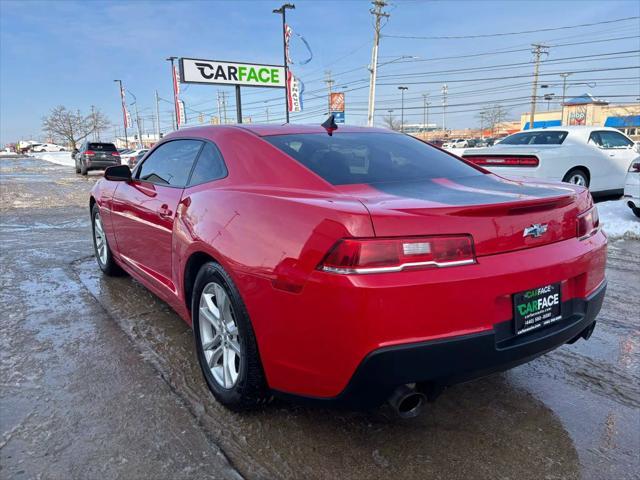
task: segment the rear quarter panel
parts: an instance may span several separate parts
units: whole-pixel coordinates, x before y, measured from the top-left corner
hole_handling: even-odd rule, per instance
[[[256,189],[229,189],[221,185],[214,188],[200,186],[185,191],[191,200],[190,207],[181,206],[175,232],[176,272],[181,283],[188,259],[196,252],[204,252],[221,264],[233,279],[247,308],[256,336],[265,373],[269,384],[273,384],[275,372],[298,371],[298,360],[292,356],[292,352],[317,350],[318,337],[312,333],[323,327],[318,324],[317,305],[304,294],[319,263],[338,239],[351,236],[370,237],[374,234],[369,214],[361,203],[353,200],[318,196],[318,192],[264,190]],[[357,299],[344,299],[337,297],[323,300],[329,302],[347,301],[358,305]],[[296,342],[296,348],[291,349],[291,342]],[[185,291],[184,284],[180,283],[181,292]]]

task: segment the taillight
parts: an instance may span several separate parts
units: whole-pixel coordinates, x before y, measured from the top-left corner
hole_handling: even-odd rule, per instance
[[[599,229],[599,217],[596,205],[591,208],[577,217],[577,235],[578,239],[582,240],[590,237],[594,235]]]
[[[472,264],[476,262],[471,235],[457,235],[455,236],[438,236],[403,238],[369,239],[343,239],[337,242],[317,268],[323,271],[340,274],[364,274],[373,273],[396,272],[409,269],[456,266]]]
[[[117,152],[113,152],[112,155],[113,156],[115,156],[120,157],[120,156],[119,152],[115,151]]]
[[[628,171],[631,172],[640,172],[640,162],[634,161],[630,166]]]
[[[464,155],[463,158],[468,161],[480,166],[505,166],[528,167],[537,167],[539,164],[539,159],[535,156],[530,155],[514,156],[511,155],[507,156],[496,156],[474,155]]]
[[[95,152],[90,150],[86,150],[84,154],[87,156],[94,156],[95,154]]]

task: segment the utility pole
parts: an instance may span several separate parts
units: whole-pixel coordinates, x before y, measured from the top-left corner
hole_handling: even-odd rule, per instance
[[[442,97],[443,111],[442,115],[443,115],[442,127],[443,131],[443,135],[446,135],[446,110],[447,102],[448,88],[447,84],[443,84],[442,89]]]
[[[160,122],[159,101],[159,97],[157,89],[155,92],[156,113],[156,141],[160,141]]]
[[[566,103],[565,102],[567,81],[567,77],[571,75],[571,73],[561,73],[560,75],[563,79],[562,101],[562,104]]]
[[[114,80],[115,83],[116,81],[119,85],[119,91],[121,99],[123,117],[124,121],[124,128],[125,144],[125,148],[128,148],[127,122],[127,118],[125,112],[126,106],[124,98],[124,91],[121,80]]]
[[[532,86],[531,113],[530,114],[529,129],[534,128],[534,122],[536,107],[537,86],[538,82],[539,69],[540,59],[543,54],[548,54],[548,47],[544,45],[540,44],[532,44],[533,49],[532,52],[535,57],[535,61],[534,74]]]
[[[269,108],[267,104],[266,109],[266,123],[269,123]]]
[[[226,92],[222,91],[224,92],[221,92],[222,102],[223,116],[225,126],[227,123],[226,98]]]
[[[370,75],[370,79],[368,107],[367,125],[371,127],[374,123],[375,101],[375,93],[377,73],[378,53],[381,25],[381,18],[388,18],[390,15],[381,10],[388,4],[383,0],[375,0],[371,2],[375,8],[370,9],[370,13],[375,16],[374,35],[374,41],[372,51],[372,56],[371,63],[369,67]]]
[[[221,102],[220,96],[220,92],[221,93],[218,89],[217,94],[217,100],[218,120],[218,124],[222,124]]]
[[[429,94],[422,94],[423,100],[423,127],[425,128],[425,132],[428,132],[428,106],[431,104],[427,101],[429,97]]]
[[[165,60],[170,61],[171,65],[172,90],[174,95],[173,99],[174,109],[173,130],[177,130],[178,118],[178,114],[176,98],[176,87],[175,74],[174,61],[178,57],[171,56]]]
[[[329,70],[325,71],[325,78],[324,82],[327,86],[328,90],[328,112],[332,111],[331,110],[331,99],[332,87],[335,82],[336,81],[331,78],[331,72],[332,71]]]
[[[398,88],[401,92],[401,132],[404,132],[404,92],[409,88],[405,86],[398,86]]]
[[[281,14],[282,18],[282,27],[283,49],[283,60],[285,80],[285,113],[286,123],[289,123],[289,116],[288,83],[288,74],[287,51],[286,24],[286,9],[295,9],[295,4],[286,3],[279,8],[273,10],[273,13]]]

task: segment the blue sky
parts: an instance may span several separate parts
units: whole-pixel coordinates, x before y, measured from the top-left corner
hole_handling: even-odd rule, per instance
[[[58,104],[87,112],[92,104],[104,111],[119,128],[121,121],[118,91],[113,79],[122,79],[127,89],[136,95],[145,130],[153,130],[154,90],[164,99],[172,98],[167,55],[276,64],[282,62],[280,18],[270,12],[281,4],[275,1],[124,2],[20,1],[0,0],[0,143],[41,135],[41,117]],[[639,69],[609,70],[640,66],[640,24],[638,20],[532,34],[471,39],[426,40],[383,37],[381,42],[379,63],[391,62],[401,56],[414,57],[380,67],[377,122],[391,109],[399,116],[401,102],[397,86],[406,84],[406,123],[422,121],[422,93],[431,95],[430,122],[441,124],[441,82],[449,83],[448,128],[477,127],[476,113],[483,103],[504,103],[513,119],[528,109],[526,96],[530,95],[531,53],[526,50],[532,41],[559,45],[595,40],[595,44],[553,46],[542,73],[596,69],[604,71],[574,74],[570,79],[576,83],[595,81],[597,86],[570,85],[569,96],[587,91],[614,101],[632,101],[640,95]],[[306,65],[290,67],[305,82],[305,111],[292,116],[292,122],[320,122],[326,102],[324,72],[331,69],[337,90],[346,90],[347,123],[362,124],[366,121],[367,80],[373,30],[368,1],[297,1],[296,10],[288,13],[289,24],[310,43],[314,59]],[[398,0],[385,8],[391,15],[382,35],[444,36],[510,32],[584,24],[640,15],[640,1],[420,1]],[[227,87],[192,85],[182,87],[189,122],[197,122],[200,115],[217,115],[216,92],[229,92],[228,117],[234,118],[233,90]],[[268,107],[270,121],[282,120],[284,107],[279,90],[247,88],[243,90],[244,113],[257,121],[265,121]],[[171,123],[171,103],[161,102],[161,126],[165,132]],[[518,49],[520,51],[463,58],[439,58]],[[306,54],[299,42],[293,45],[294,60]],[[545,82],[558,84],[560,76],[547,76]],[[592,54],[607,54],[593,59],[571,59]],[[561,89],[553,85],[548,91],[561,95]]]

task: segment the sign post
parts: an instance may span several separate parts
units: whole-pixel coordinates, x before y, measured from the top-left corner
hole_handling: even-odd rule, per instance
[[[180,58],[180,83],[212,84],[235,85],[237,122],[242,124],[241,86],[277,88],[286,88],[286,81],[285,66],[253,64],[238,62],[228,62],[213,60],[207,60],[187,58]]]
[[[344,92],[331,92],[330,95],[330,112],[334,117],[335,123],[345,123],[345,96]]]

